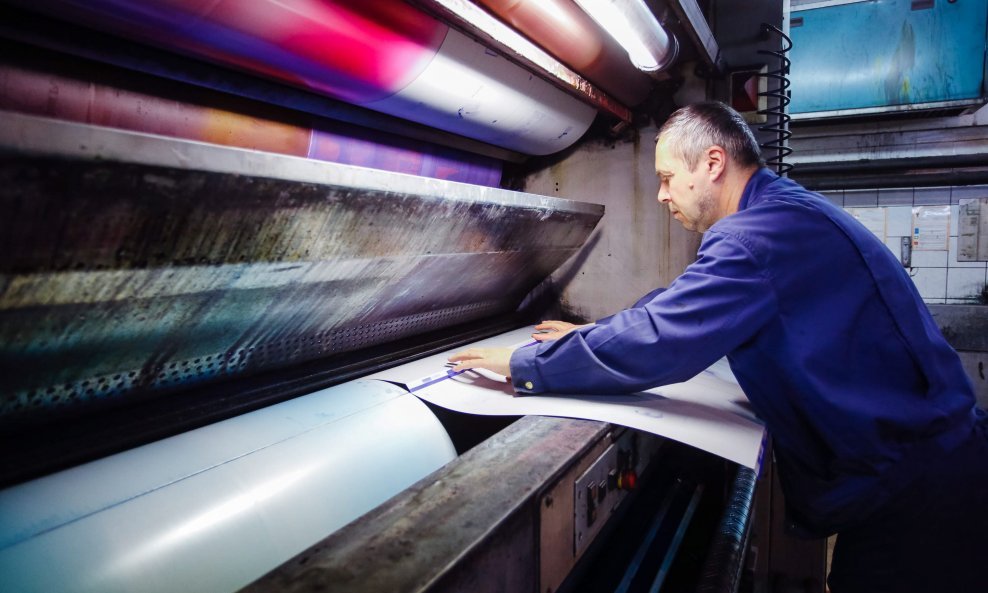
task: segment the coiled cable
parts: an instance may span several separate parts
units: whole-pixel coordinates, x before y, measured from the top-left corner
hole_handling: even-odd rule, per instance
[[[786,109],[791,101],[788,90],[790,85],[789,76],[791,61],[786,55],[792,49],[792,41],[782,30],[768,23],[762,23],[762,35],[774,33],[782,37],[783,47],[778,50],[758,50],[758,54],[778,57],[779,67],[764,74],[768,79],[777,82],[774,86],[757,94],[761,97],[766,97],[768,106],[756,112],[767,117],[767,123],[759,127],[760,131],[773,132],[776,136],[771,140],[760,145],[766,156],[766,164],[775,168],[778,174],[784,176],[793,168],[793,164],[785,162],[785,157],[793,152],[787,141],[793,136],[788,126],[791,119]]]

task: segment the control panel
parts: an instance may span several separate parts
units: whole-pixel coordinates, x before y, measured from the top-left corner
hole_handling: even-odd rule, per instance
[[[620,507],[622,503],[638,486],[639,477],[658,454],[664,439],[648,433],[617,427],[594,446],[547,491],[542,495],[540,507],[540,574],[541,591],[554,591]]]
[[[634,467],[633,460],[637,455],[633,448],[623,447],[616,443],[609,446],[604,452],[574,483],[574,550],[579,553],[600,529],[610,514],[618,505],[626,493],[636,486],[638,468]]]

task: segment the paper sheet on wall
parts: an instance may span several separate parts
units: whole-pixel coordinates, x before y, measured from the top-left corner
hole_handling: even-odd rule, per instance
[[[757,471],[760,464],[765,431],[731,372],[726,360],[722,360],[688,381],[627,395],[584,395],[562,394],[516,396],[511,386],[500,377],[469,371],[456,375],[444,367],[449,355],[469,347],[515,346],[531,342],[532,328],[524,328],[372,375],[368,378],[388,381],[402,386],[429,403],[460,412],[482,415],[543,415],[604,421],[657,434],[701,449]]]
[[[950,206],[919,206],[912,209],[912,218],[913,232],[912,247],[913,251],[945,251],[949,248]]]
[[[885,242],[887,238],[887,208],[883,207],[879,208],[846,208],[847,211],[877,237],[880,241]]]

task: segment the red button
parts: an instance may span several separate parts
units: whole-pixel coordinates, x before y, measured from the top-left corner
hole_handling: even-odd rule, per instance
[[[618,481],[618,488],[625,490],[632,490],[636,488],[637,484],[637,475],[635,471],[631,469],[626,469],[621,472]]]

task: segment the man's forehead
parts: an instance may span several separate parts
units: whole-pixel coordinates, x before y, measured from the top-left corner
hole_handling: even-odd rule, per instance
[[[656,147],[655,167],[657,173],[667,173],[671,171],[675,164],[676,156],[673,150],[671,152],[661,138]]]

